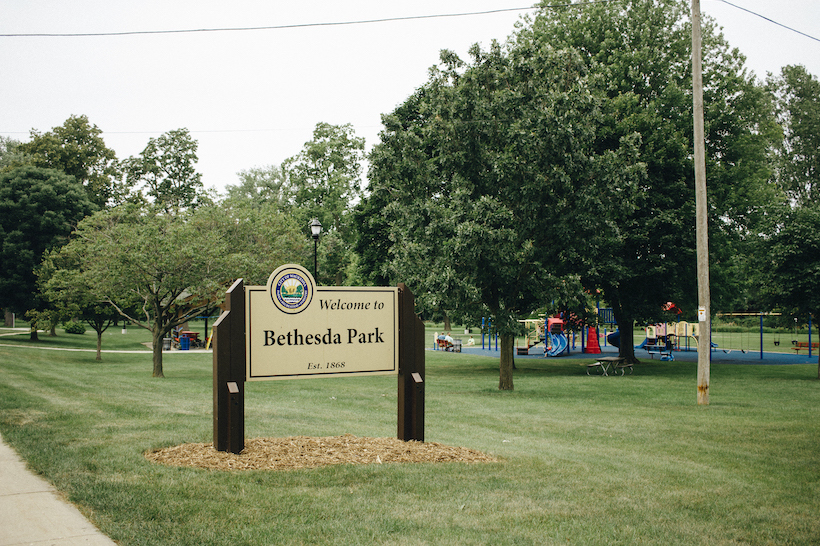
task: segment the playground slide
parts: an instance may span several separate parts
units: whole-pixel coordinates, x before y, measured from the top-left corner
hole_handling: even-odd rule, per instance
[[[566,336],[562,334],[555,334],[549,333],[550,338],[551,342],[551,349],[547,353],[548,356],[558,356],[563,353],[566,349],[568,344],[568,340]]]
[[[607,335],[606,339],[609,344],[617,348],[620,348],[620,333],[619,329]]]
[[[635,346],[636,349],[640,349],[645,348],[646,345],[648,340],[646,339],[644,339],[642,343],[638,345]]]

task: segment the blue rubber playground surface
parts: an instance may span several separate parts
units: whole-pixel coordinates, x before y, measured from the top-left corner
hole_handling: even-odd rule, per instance
[[[729,364],[764,365],[818,364],[817,352],[813,351],[810,357],[804,350],[800,355],[794,354],[765,352],[755,351],[743,352],[739,350],[724,351],[717,347],[711,351],[711,359],[712,363]],[[583,358],[594,359],[598,354],[582,353],[580,346],[570,349],[570,354],[556,357],[548,357],[544,355],[544,345],[530,347],[528,355],[514,354],[514,360],[523,359],[546,358],[550,359],[571,358]],[[495,344],[490,348],[483,349],[479,346],[464,346],[461,354],[479,355],[498,358],[500,351],[495,349]],[[697,362],[697,349],[691,349],[671,352],[675,361],[686,362]],[[660,354],[650,354],[648,350],[635,348],[635,356],[642,361],[659,360]],[[617,348],[610,346],[605,346],[600,348],[603,356],[619,354]],[[460,353],[450,353],[456,356]]]

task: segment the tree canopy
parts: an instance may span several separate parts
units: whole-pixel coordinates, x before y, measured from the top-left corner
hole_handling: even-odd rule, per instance
[[[222,303],[225,291],[236,278],[242,277],[251,283],[265,281],[275,265],[304,258],[303,240],[291,223],[279,215],[247,209],[240,218],[210,205],[169,215],[150,206],[124,205],[114,209],[98,213],[81,222],[68,245],[62,249],[62,256],[76,262],[76,271],[70,274],[86,281],[94,299],[113,305],[129,321],[152,332],[153,346],[153,376],[163,378],[162,341],[175,327]]]
[[[91,125],[86,115],[68,117],[62,126],[56,127],[49,132],[41,133],[31,130],[31,141],[19,145],[17,151],[25,156],[22,160],[29,164],[39,167],[56,169],[74,177],[85,188],[88,197],[99,209],[109,205],[114,195],[114,184],[119,175],[119,165],[114,151],[106,146],[102,137],[102,131],[95,125]]]
[[[608,146],[611,140],[638,133],[639,160],[646,165],[646,175],[627,215],[612,218],[618,235],[606,245],[600,245],[575,266],[588,289],[601,289],[604,299],[612,305],[618,324],[623,326],[622,356],[635,359],[631,334],[634,320],[661,320],[664,306],[670,300],[693,316],[696,307],[694,221],[694,170],[692,160],[691,37],[688,2],[681,0],[627,0],[583,6],[543,7],[530,27],[524,27],[516,38],[518,44],[545,43],[578,51],[587,70],[606,81],[603,125],[597,146]],[[753,221],[759,221],[760,203],[769,190],[767,183],[769,173],[767,151],[776,133],[767,96],[743,67],[744,57],[730,48],[708,20],[703,29],[704,87],[707,133],[707,171],[709,177],[712,299],[725,302],[742,290],[742,279],[735,256],[744,254],[737,247]]]
[[[92,286],[77,262],[77,258],[64,247],[48,250],[43,261],[36,271],[38,278],[38,287],[43,299],[52,304],[56,317],[62,320],[79,320],[90,326],[97,335],[97,351],[96,360],[102,360],[102,335],[120,316],[116,309],[94,292]]]
[[[124,161],[124,168],[126,175],[126,185],[129,189],[147,197],[158,207],[166,211],[193,208],[211,201],[205,194],[201,176],[196,170],[198,142],[190,136],[188,129],[182,128],[165,133],[156,138],[151,138],[139,156],[131,157]]]
[[[772,225],[758,247],[763,301],[771,308],[797,316],[812,316],[820,334],[820,229],[820,205],[812,203],[797,207],[783,205],[778,212],[772,215]],[[820,379],[820,355],[818,361],[818,379]]]
[[[18,140],[0,135],[0,171],[9,170],[15,166],[19,166],[24,164],[23,155],[19,148],[21,143]]]
[[[355,229],[352,220],[353,208],[362,197],[361,178],[361,164],[363,160],[364,139],[357,137],[350,124],[339,126],[319,122],[314,129],[312,140],[305,143],[301,152],[283,163],[282,168],[287,178],[287,187],[292,197],[291,213],[309,236],[308,225],[313,218],[318,219],[323,227],[320,252],[322,266],[317,281],[336,285],[343,284],[347,275],[347,270],[355,258],[352,251],[355,239]]]
[[[238,184],[226,186],[227,197],[223,202],[229,206],[247,206],[261,207],[267,204],[272,206],[280,212],[287,210],[292,206],[292,192],[284,173],[280,166],[271,165],[264,167],[256,167],[240,171],[237,175],[240,180]]]
[[[820,201],[820,82],[816,76],[809,74],[803,66],[785,66],[782,70],[779,78],[770,78],[768,84],[775,96],[779,122],[785,134],[779,152],[777,165],[780,184],[797,204],[808,204]]]
[[[30,166],[22,166],[0,173],[0,304],[21,315],[37,306],[37,286],[34,271],[40,263],[46,251],[66,243],[73,228],[85,217],[91,214],[96,208],[81,185],[71,176],[57,170]]]
[[[600,131],[603,99],[599,81],[589,76],[575,50],[558,50],[545,42],[506,50],[497,44],[485,53],[475,46],[469,65],[446,51],[442,56],[443,68],[433,73],[429,82],[383,120],[385,129],[370,158],[372,191],[387,203],[383,213],[389,226],[393,276],[413,287],[422,313],[442,307],[478,322],[482,316],[493,316],[502,340],[499,389],[512,389],[512,344],[522,319],[560,292],[562,284],[573,283],[562,266],[571,257],[611,237],[611,218],[626,214],[644,167],[636,161],[634,137],[615,140],[609,149],[593,146]]]
[[[784,136],[774,161],[777,181],[783,192],[767,208],[766,225],[760,232],[753,262],[758,266],[758,283],[762,304],[772,309],[797,316],[811,315],[820,333],[820,254],[820,230],[820,153],[820,81],[801,66],[788,66],[783,68],[779,77],[769,77],[768,84],[774,97],[777,114]],[[820,380],[820,357],[818,363],[818,377]]]

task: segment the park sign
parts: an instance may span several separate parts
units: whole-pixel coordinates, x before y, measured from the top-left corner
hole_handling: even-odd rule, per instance
[[[213,326],[213,429],[215,450],[240,454],[244,448],[245,382],[251,380],[391,374],[397,376],[397,438],[424,442],[425,342],[424,324],[415,313],[415,300],[411,290],[402,282],[395,288],[367,287],[361,288],[317,287],[311,274],[300,266],[287,265],[279,268],[271,275],[266,286],[245,286],[243,279],[237,279],[226,292],[222,313]]]
[[[396,375],[399,369],[399,289],[389,287],[317,287],[313,277],[306,269],[298,265],[288,264],[280,267],[270,275],[266,286],[245,286],[245,301],[246,381],[313,377],[371,375]]]

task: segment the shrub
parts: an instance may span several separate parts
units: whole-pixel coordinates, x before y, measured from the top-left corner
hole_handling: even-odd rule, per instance
[[[66,333],[73,334],[85,334],[86,328],[82,323],[75,321],[71,321],[64,324],[64,328]]]

